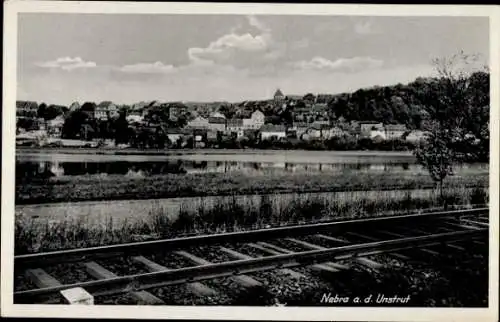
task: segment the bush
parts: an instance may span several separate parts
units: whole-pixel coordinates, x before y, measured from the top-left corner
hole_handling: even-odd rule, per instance
[[[488,202],[488,197],[487,193],[484,188],[478,187],[477,187],[473,189],[473,190],[470,197],[470,204],[474,205],[478,205],[487,204]]]

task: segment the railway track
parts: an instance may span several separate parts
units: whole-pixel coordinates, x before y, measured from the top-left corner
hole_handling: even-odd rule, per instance
[[[230,281],[231,285],[247,289],[264,288],[270,286],[258,278],[259,274],[283,274],[299,279],[310,273],[333,274],[351,269],[353,265],[374,272],[391,268],[372,257],[383,254],[401,261],[439,257],[449,251],[467,252],[470,245],[488,246],[488,207],[475,209],[435,212],[328,222],[228,233],[188,237],[22,255],[14,256],[15,280],[14,303],[48,303],[93,304],[95,298],[125,294],[139,304],[165,304],[155,291],[160,288],[174,286],[182,287],[199,297],[212,296],[225,291],[221,283],[212,281]]]

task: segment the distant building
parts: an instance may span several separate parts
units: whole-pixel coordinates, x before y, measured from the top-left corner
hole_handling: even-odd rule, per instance
[[[312,139],[317,139],[322,138],[322,131],[321,127],[317,126],[312,126],[307,129],[307,130],[302,136],[301,138],[305,140]]]
[[[118,117],[119,113],[118,112],[118,108],[115,104],[110,101],[103,101],[96,106],[94,113],[94,118],[99,120],[103,120],[104,121],[109,119],[110,118],[114,118]]]
[[[335,126],[327,130],[327,133],[326,138],[340,137],[346,134],[344,130],[337,126]]]
[[[330,126],[330,122],[327,120],[323,120],[321,121],[315,121],[310,125],[314,126],[318,126],[324,128],[324,127],[328,127]]]
[[[326,139],[329,135],[330,128],[327,124],[323,124],[319,123],[321,124],[311,124],[303,136],[304,139]]]
[[[360,135],[369,137],[371,132],[371,131],[376,130],[384,131],[384,127],[382,123],[380,122],[368,121],[358,122],[359,127],[359,131]]]
[[[405,138],[406,141],[416,143],[423,141],[426,137],[426,132],[419,130],[413,130],[412,132],[411,130]]]
[[[273,97],[273,98],[275,105],[282,105],[285,99],[285,97],[281,90],[279,89],[278,88]]]
[[[286,127],[282,125],[278,125],[266,124],[261,127],[260,132],[262,141],[263,140],[265,140],[273,138],[279,139],[288,137],[286,135]]]
[[[38,111],[38,105],[36,102],[32,101],[16,101],[16,115],[21,116],[36,116]]]
[[[46,125],[47,134],[50,136],[57,137],[61,137],[62,131],[63,126],[65,121],[63,116],[59,115],[55,119],[47,121],[47,127]]]
[[[210,141],[217,141],[218,137],[218,131],[214,130],[208,130],[207,133],[207,140]]]
[[[211,113],[209,117],[214,118],[221,118],[226,119],[225,115],[219,112],[215,112]]]
[[[142,123],[144,119],[144,118],[141,111],[137,110],[133,110],[129,111],[126,117],[126,120],[130,123]]]
[[[244,130],[243,123],[243,119],[228,119],[226,124],[226,128],[227,132],[233,133],[233,132],[235,133],[239,131],[243,131]]]
[[[166,133],[169,140],[172,144],[175,144],[180,138],[181,140],[184,135],[180,129],[176,128],[168,128],[167,130],[166,128]]]
[[[311,111],[312,116],[320,116],[327,117],[328,115],[328,107],[326,103],[317,103],[312,106]]]
[[[208,128],[209,130],[218,131],[225,131],[226,129],[226,120],[224,116],[220,117],[216,116],[212,116],[208,118]]]
[[[206,118],[199,116],[195,118],[187,123],[186,127],[194,129],[208,129],[209,127],[209,120]]]
[[[291,132],[295,132],[296,137],[299,138],[304,134],[305,134],[309,127],[310,127],[310,123],[304,122],[294,122],[292,125],[292,127],[290,129]]]
[[[382,130],[374,128],[375,129],[370,130],[369,135],[370,138],[373,139],[377,138],[385,140],[387,138],[386,133],[384,130]]]
[[[293,112],[294,116],[294,120],[306,122],[309,120],[309,116],[311,116],[311,113],[312,105],[306,104],[302,106],[298,105],[294,106]]]
[[[260,129],[265,122],[265,116],[261,111],[257,110],[250,115],[250,118],[244,118],[243,121],[243,128],[249,130],[253,129],[254,130]]]
[[[401,139],[406,132],[408,131],[405,125],[399,124],[395,124],[397,125],[387,125],[385,126],[386,138],[390,140],[393,139]]]

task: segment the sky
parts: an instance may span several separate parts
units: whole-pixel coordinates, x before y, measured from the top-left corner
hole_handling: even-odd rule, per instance
[[[448,57],[461,51],[480,55],[486,63],[489,58],[489,32],[488,19],[481,17],[397,17],[266,15],[248,16],[238,15],[111,14],[37,13],[21,13],[18,20],[17,77],[17,99],[68,105],[74,102],[110,100],[120,104],[130,104],[140,101],[231,101],[270,99],[278,87],[286,94],[303,95],[307,93],[337,93],[354,91],[360,88],[410,82],[416,78],[435,75],[432,58]]]

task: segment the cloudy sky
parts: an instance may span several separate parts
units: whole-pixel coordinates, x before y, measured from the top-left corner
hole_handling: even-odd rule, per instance
[[[269,98],[278,87],[286,94],[335,93],[355,90],[362,87],[406,83],[419,76],[430,76],[433,72],[430,62],[433,57],[446,57],[463,50],[467,53],[480,54],[488,60],[488,18],[448,17],[288,16],[199,15],[79,14],[23,13],[19,15],[18,40],[18,98],[64,104],[74,102],[111,100],[120,103],[131,103],[143,100],[165,100],[206,101],[221,100],[234,101]]]

